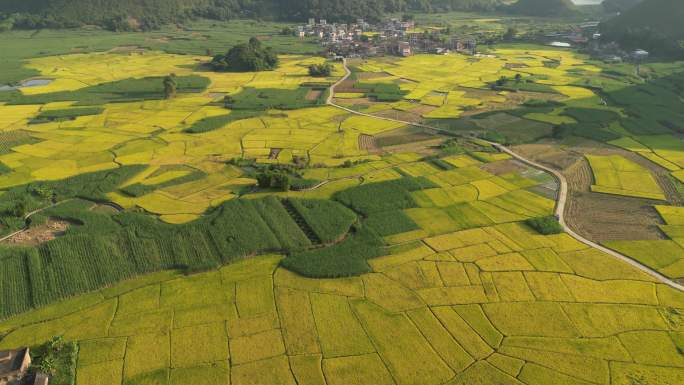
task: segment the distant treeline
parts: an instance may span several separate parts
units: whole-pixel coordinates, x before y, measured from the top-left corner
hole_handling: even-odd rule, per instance
[[[67,28],[90,24],[116,31],[155,29],[164,24],[181,22],[194,18],[205,18],[219,20],[228,20],[238,18],[246,18],[295,21],[303,21],[309,18],[322,18],[332,21],[351,21],[361,18],[371,21],[378,20],[388,13],[415,11],[425,12],[462,11],[488,11],[495,10],[503,4],[503,0],[0,0],[0,30],[16,29]]]

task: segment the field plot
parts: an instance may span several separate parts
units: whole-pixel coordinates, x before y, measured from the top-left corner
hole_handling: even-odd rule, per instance
[[[368,155],[359,145],[358,136],[365,132],[378,133],[393,129],[396,125],[359,120],[333,108],[318,107],[327,93],[321,91],[312,99],[312,89],[305,84],[321,83],[321,79],[308,77],[308,65],[323,62],[322,58],[297,55],[282,55],[280,67],[275,71],[263,73],[218,73],[194,70],[196,66],[209,58],[190,55],[172,55],[154,51],[135,51],[130,53],[93,53],[43,57],[31,60],[27,65],[54,80],[50,84],[19,92],[0,92],[0,98],[9,104],[0,104],[0,121],[5,149],[0,154],[0,162],[8,168],[0,177],[0,188],[9,188],[37,181],[52,181],[99,171],[116,169],[123,165],[146,165],[147,169],[123,185],[122,190],[109,193],[109,199],[125,208],[139,207],[170,223],[184,223],[197,218],[207,210],[235,197],[238,193],[256,182],[237,167],[225,166],[225,162],[234,158],[256,159],[265,162],[290,163],[293,156],[303,157],[312,163],[335,166],[344,162],[344,158]],[[162,77],[174,72],[178,80],[178,94],[175,99],[163,100]],[[216,100],[226,94],[232,95],[234,102],[229,110]],[[343,73],[337,65],[332,76]],[[270,159],[274,149],[280,158]]]
[[[570,85],[580,82],[576,70],[579,65],[584,64],[583,59],[571,52],[546,50],[542,48],[534,50],[496,49],[486,56],[473,58],[463,55],[417,55],[399,60],[388,58],[371,59],[363,62],[358,68],[369,73],[393,75],[372,80],[398,84],[405,94],[404,99],[418,102],[429,109],[407,108],[398,107],[402,110],[410,111],[414,109],[426,119],[456,119],[466,112],[506,109],[520,103],[520,96],[516,102],[512,94],[489,91],[489,86],[502,78],[511,79],[519,76],[514,84],[506,84],[503,88],[509,87],[511,91],[520,91],[546,94],[549,98],[566,100],[574,104],[596,106],[600,105],[600,99],[589,89]],[[558,108],[552,111],[529,112],[524,118],[550,124],[575,123],[574,119],[568,116],[562,116],[564,108]],[[599,72],[598,68],[591,65],[582,65],[582,71]],[[550,68],[544,64],[551,59],[559,65]],[[398,79],[409,80],[400,83]]]
[[[664,275],[674,279],[679,279],[684,278],[684,208],[673,206],[661,206],[654,206],[666,224],[659,226],[662,232],[668,236],[671,240],[642,240],[605,242],[605,245],[622,253],[658,271]]]
[[[522,383],[533,385],[545,380],[608,384],[608,377],[628,377],[655,370],[675,376],[684,372],[684,362],[676,349],[682,345],[676,331],[681,327],[683,298],[671,289],[653,282],[651,278],[608,256],[585,247],[565,234],[543,236],[520,224],[506,224],[453,232],[425,239],[425,253],[397,253],[370,260],[378,272],[346,279],[305,279],[278,266],[279,257],[256,257],[209,272],[188,276],[168,272],[145,276],[0,322],[1,348],[35,343],[58,333],[81,343],[77,376],[80,385],[139,383],[170,383],[245,384],[293,384],[297,382],[316,384],[438,384],[450,381],[487,384]],[[659,354],[643,355],[643,346]]]
[[[665,200],[665,197],[660,187],[648,170],[620,156],[599,156],[587,155],[586,157],[590,164],[594,175],[595,183],[592,187],[592,191],[611,194],[638,197],[659,200]]]

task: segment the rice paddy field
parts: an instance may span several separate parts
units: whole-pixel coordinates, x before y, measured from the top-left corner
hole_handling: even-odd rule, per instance
[[[611,156],[605,157],[588,155],[587,158],[591,166],[594,175],[595,183],[592,187],[592,191],[611,194],[631,196],[660,200],[664,200],[664,194],[654,178],[647,169],[639,165],[619,156]]]
[[[0,349],[39,345],[58,335],[78,344],[74,385],[308,385],[555,384],[672,385],[684,382],[684,294],[645,273],[565,234],[540,235],[528,222],[553,218],[559,186],[552,177],[512,159],[481,138],[510,145],[540,142],[577,152],[579,160],[587,159],[593,175],[590,194],[640,200],[660,216],[660,239],[620,239],[602,243],[675,280],[684,278],[684,213],[662,180],[684,183],[684,145],[678,135],[684,109],[674,85],[681,81],[680,63],[643,64],[640,77],[628,66],[609,67],[573,51],[533,45],[498,45],[471,56],[459,54],[369,58],[351,62],[353,75],[333,96],[336,103],[370,115],[359,115],[326,104],[330,86],[346,73],[338,62],[329,78],[309,77],[308,66],[327,61],[310,53],[319,47],[309,41],[278,35],[279,24],[238,21],[213,26],[201,23],[156,33],[78,36],[46,31],[31,37],[12,31],[11,55],[0,60],[0,82],[43,78],[39,85],[0,92],[0,232],[10,237],[0,242]],[[261,40],[281,53],[278,69],[264,72],[220,73],[208,69],[209,51],[222,50],[262,27]],[[292,175],[292,190],[263,187],[264,176],[280,172]],[[423,123],[447,129],[453,135],[437,135],[392,119]],[[173,74],[177,87],[174,97],[164,98],[164,77]],[[506,24],[499,20],[477,20],[499,32]],[[590,155],[592,147],[623,152],[618,155]],[[32,50],[12,46],[36,38]],[[68,44],[83,37],[79,50]]]
[[[76,384],[327,384],[405,384],[470,383],[512,384],[571,383],[629,384],[634,375],[656,385],[681,383],[684,364],[681,354],[682,294],[652,281],[650,277],[599,252],[587,248],[566,235],[541,236],[518,224],[511,223],[458,231],[425,229],[426,233],[440,234],[418,239],[372,261],[373,272],[356,277],[339,279],[309,279],[277,266],[282,256],[261,256],[188,277],[170,271],[147,275],[12,318],[0,324],[4,336],[0,348],[37,343],[56,334],[80,342]]]

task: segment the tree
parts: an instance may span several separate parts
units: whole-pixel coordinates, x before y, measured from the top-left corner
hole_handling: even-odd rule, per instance
[[[252,37],[247,44],[239,44],[230,49],[225,55],[218,55],[214,57],[210,65],[215,71],[224,72],[244,72],[274,70],[278,64],[278,57],[270,47],[263,47],[259,39]]]
[[[57,370],[57,364],[55,359],[51,356],[47,356],[42,359],[37,366],[38,372],[40,372],[46,374],[53,377]]]
[[[330,76],[333,70],[333,66],[331,64],[327,63],[322,63],[324,64],[313,64],[309,66],[309,75],[313,77],[326,77]]]
[[[171,99],[175,97],[177,90],[177,84],[175,79],[175,75],[171,74],[171,75],[164,77],[163,83],[164,89],[164,98],[167,99]]]
[[[496,82],[496,84],[499,88],[500,87],[504,86],[507,82],[508,80],[506,76],[501,76]]]
[[[235,102],[235,99],[230,95],[225,95],[223,99],[224,107],[228,109],[230,109]]]
[[[514,39],[518,32],[517,31],[514,27],[509,27],[503,36],[503,40],[508,41],[510,41]]]

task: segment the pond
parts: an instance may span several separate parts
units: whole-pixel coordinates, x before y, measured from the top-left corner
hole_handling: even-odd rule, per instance
[[[24,88],[42,86],[50,84],[54,80],[50,79],[30,79],[32,80],[27,80],[15,86],[9,85],[4,85],[0,86],[0,91],[9,91]]]

